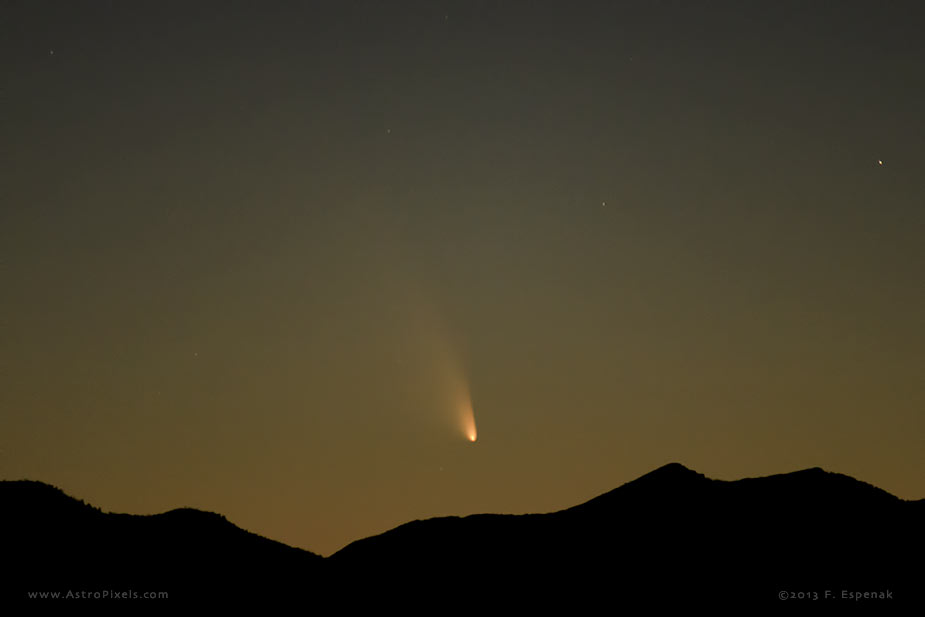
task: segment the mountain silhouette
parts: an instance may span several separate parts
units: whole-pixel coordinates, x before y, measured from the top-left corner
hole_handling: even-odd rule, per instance
[[[581,505],[551,514],[487,515],[414,521],[375,537],[354,542],[329,558],[340,580],[360,580],[396,603],[411,595],[410,584],[438,597],[462,593],[489,598],[506,597],[513,606],[582,605],[592,608],[605,599],[610,605],[691,606],[746,606],[781,603],[780,592],[818,592],[819,602],[848,603],[841,593],[890,591],[893,603],[919,600],[923,566],[911,567],[925,550],[925,501],[905,502],[879,489],[846,476],[813,469],[788,474],[729,482],[711,480],[674,462]],[[792,601],[814,602],[796,597]]]
[[[7,572],[0,584],[5,599],[27,599],[28,592],[97,590],[147,592],[167,591],[171,600],[200,599],[234,590],[236,594],[255,594],[277,585],[303,583],[318,572],[323,561],[321,556],[255,535],[237,527],[218,514],[185,508],[154,515],[135,515],[107,513],[68,496],[55,487],[32,481],[0,481],[0,535]]]
[[[152,516],[107,514],[38,481],[0,482],[0,534],[11,571],[0,586],[8,598],[24,599],[30,590],[120,588],[169,591],[170,600],[297,597],[306,605],[335,607],[343,610],[395,606],[442,613],[451,607],[548,608],[705,607],[792,603],[839,606],[864,604],[876,610],[923,603],[925,531],[925,500],[905,501],[867,483],[817,468],[766,477],[720,482],[673,462],[580,505],[552,513],[516,515],[485,514],[412,521],[379,535],[353,542],[327,559],[239,529],[219,515],[186,508]]]

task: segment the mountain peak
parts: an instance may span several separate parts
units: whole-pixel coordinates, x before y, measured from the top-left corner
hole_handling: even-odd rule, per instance
[[[817,466],[805,469],[793,473],[808,475],[822,475],[830,473],[821,468]]]
[[[675,485],[680,482],[685,482],[705,479],[704,475],[692,470],[677,462],[673,462],[662,466],[628,483],[628,485],[657,483],[664,485]]]
[[[608,510],[620,504],[629,502],[655,504],[670,500],[682,499],[691,492],[706,484],[711,484],[713,481],[677,462],[670,462],[617,488],[570,509],[568,511],[582,511],[590,509],[599,509]]]
[[[670,462],[654,470],[647,475],[659,474],[663,475],[668,474],[692,474],[701,475],[678,462]]]

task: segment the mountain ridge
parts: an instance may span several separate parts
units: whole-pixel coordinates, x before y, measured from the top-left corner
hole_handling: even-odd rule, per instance
[[[908,600],[923,568],[903,570],[902,561],[925,550],[925,500],[904,500],[868,483],[816,467],[788,473],[729,481],[712,479],[679,463],[670,463],[579,504],[544,514],[478,514],[413,520],[371,537],[355,540],[327,558],[240,529],[220,514],[182,507],[149,516],[106,512],[39,481],[0,481],[0,536],[9,558],[20,567],[2,582],[15,597],[34,585],[160,585],[171,590],[173,598],[194,599],[229,589],[256,600],[273,589],[310,590],[310,597],[356,605],[366,597],[406,603],[413,589],[433,599],[456,593],[455,582],[476,576],[483,592],[523,600],[526,588],[544,588],[547,600],[565,601],[579,591],[581,597],[598,597],[615,589],[658,595],[665,585],[684,595],[720,581],[727,591],[724,601],[775,601],[774,592],[791,588],[890,587]]]

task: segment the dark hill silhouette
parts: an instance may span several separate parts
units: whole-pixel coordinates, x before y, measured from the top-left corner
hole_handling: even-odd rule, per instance
[[[62,590],[167,591],[172,600],[204,598],[232,591],[236,597],[260,594],[281,584],[300,584],[319,573],[323,557],[242,530],[217,514],[186,508],[146,516],[106,513],[68,496],[58,489],[39,481],[0,482],[0,529],[6,573],[0,585],[6,599],[23,599],[28,592]]]
[[[619,609],[634,606],[708,607],[793,603],[842,607],[858,604],[842,593],[881,592],[892,598],[862,599],[861,603],[878,611],[923,602],[925,531],[925,500],[907,502],[868,484],[816,468],[793,473],[727,482],[712,480],[674,462],[585,503],[550,514],[505,515],[487,514],[413,521],[379,535],[354,542],[327,559],[242,531],[219,515],[186,509],[150,516],[107,514],[38,482],[0,482],[0,529],[7,562],[18,565],[3,581],[8,598],[22,597],[26,590],[100,588],[170,591],[171,602],[194,598],[216,603],[246,598],[271,600],[297,596],[304,606],[334,605],[342,611],[390,604],[435,613],[468,606],[515,610],[543,607]],[[780,592],[811,597],[779,599]]]
[[[637,605],[702,606],[780,604],[779,592],[818,592],[819,601],[792,598],[792,602],[848,603],[841,591],[890,591],[894,599],[880,602],[883,607],[921,601],[925,542],[925,501],[907,502],[850,477],[814,469],[781,475],[730,482],[711,480],[674,462],[574,508],[548,514],[513,515],[482,515],[411,522],[383,534],[352,543],[328,559],[342,580],[362,580],[396,602],[419,587],[438,596],[458,594],[463,587],[482,597],[507,597],[514,605],[571,604],[579,602],[592,607],[605,598],[611,606]]]

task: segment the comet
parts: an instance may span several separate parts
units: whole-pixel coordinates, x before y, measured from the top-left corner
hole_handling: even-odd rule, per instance
[[[466,391],[459,405],[459,414],[462,431],[467,439],[471,442],[476,442],[477,438],[477,430],[471,398]]]
[[[470,426],[467,430],[467,437],[471,443],[477,441],[477,430],[475,425],[474,418],[473,418]]]
[[[433,383],[433,400],[429,406],[439,410],[448,428],[456,435],[460,435],[470,443],[475,443],[479,437],[472,402],[469,373],[461,340],[441,317],[441,312],[417,286],[410,286],[409,293],[413,300],[411,304],[413,323],[409,323],[409,330],[417,334],[407,342],[415,345],[420,361],[426,361],[425,380]]]

